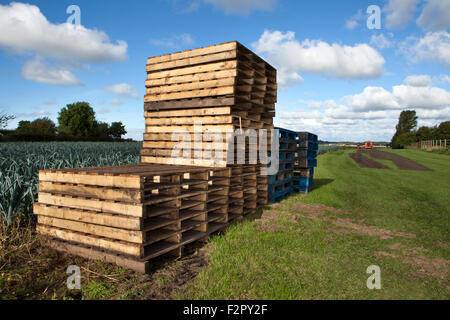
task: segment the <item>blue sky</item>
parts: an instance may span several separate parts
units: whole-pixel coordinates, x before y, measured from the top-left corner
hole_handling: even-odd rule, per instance
[[[47,116],[56,121],[58,111],[67,104],[77,101],[90,101],[100,121],[123,121],[131,138],[141,139],[144,129],[143,104],[146,57],[237,40],[264,58],[278,69],[279,86],[276,125],[292,129],[318,133],[321,139],[337,141],[391,140],[400,111],[413,108],[419,113],[419,125],[434,125],[450,120],[450,0],[328,1],[238,0],[71,1],[47,1],[20,2],[0,1],[0,110],[15,114],[17,118],[9,124],[14,129],[18,121]],[[380,7],[381,29],[368,29],[367,24],[367,9],[371,4]],[[68,25],[66,9],[75,3],[81,9],[81,26]]]

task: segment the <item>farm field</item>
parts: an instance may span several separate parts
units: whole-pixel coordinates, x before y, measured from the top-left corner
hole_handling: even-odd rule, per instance
[[[98,261],[90,261],[49,250],[45,246],[45,239],[35,236],[32,226],[13,226],[13,232],[2,232],[0,255],[0,299],[165,299],[181,298],[194,299],[446,299],[450,298],[449,268],[450,252],[450,223],[448,190],[450,186],[450,171],[448,155],[411,150],[391,151],[424,165],[433,171],[400,171],[389,160],[377,160],[391,169],[361,169],[349,156],[354,150],[337,150],[321,155],[316,173],[316,188],[309,195],[296,195],[256,213],[247,221],[233,225],[225,234],[213,238],[208,245],[179,260],[157,259],[153,262],[151,275],[143,275]],[[58,145],[36,144],[21,152],[19,146],[9,146],[9,157],[0,158],[2,174],[12,176],[29,164],[29,178],[40,169],[61,166],[82,166],[115,165],[138,162],[140,144],[94,145]],[[69,265],[79,265],[82,272],[82,289],[70,291],[66,288],[66,270]],[[382,289],[371,291],[366,288],[366,268],[371,265],[378,265],[381,269]],[[94,158],[102,159],[100,164],[95,162]],[[1,151],[8,150],[3,143]],[[50,154],[52,161],[46,159]]]

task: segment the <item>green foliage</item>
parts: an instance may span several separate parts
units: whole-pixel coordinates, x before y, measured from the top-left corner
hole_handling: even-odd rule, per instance
[[[89,142],[62,142],[42,143],[17,142],[13,143],[0,143],[0,216],[5,224],[10,225],[15,217],[28,217],[32,210],[33,202],[37,199],[38,183],[38,171],[43,170],[67,168],[76,168],[100,166],[111,166],[133,164],[139,163],[140,159],[139,152],[141,147],[141,143],[111,143]]]
[[[114,294],[114,286],[110,283],[93,280],[92,279],[83,289],[83,297],[84,299],[95,300],[107,299],[108,298],[112,295]]]
[[[83,137],[87,137],[92,135],[95,125],[95,113],[93,109],[88,102],[78,102],[73,104],[69,104],[65,107],[60,110],[58,117],[58,121],[59,125],[58,130],[60,133],[69,135],[74,136]]]
[[[122,136],[127,134],[127,130],[126,132],[125,127],[121,122],[113,122],[109,128],[109,132],[108,130],[110,136],[115,139],[120,139]]]
[[[417,141],[421,141],[430,140],[436,139],[436,138],[438,134],[437,129],[436,127],[432,128],[424,126],[422,126],[417,130],[416,135]]]
[[[0,129],[5,128],[10,120],[12,120],[16,117],[13,115],[6,114],[4,113],[0,113]]]
[[[439,137],[436,139],[445,139],[450,140],[450,121],[445,121],[447,122],[443,122],[439,125],[438,130]]]
[[[416,115],[416,111],[412,110],[408,110],[406,111],[402,111],[399,117],[399,121],[397,126],[396,127],[396,134],[399,135],[403,133],[411,132],[413,130],[417,127],[417,121],[418,117]]]
[[[417,141],[416,133],[414,132],[405,132],[395,137],[394,142],[393,140],[392,148],[397,149],[402,149],[412,144]]]
[[[20,135],[41,136],[56,136],[56,126],[54,122],[45,116],[44,118],[40,118],[33,121],[32,122],[28,121],[20,121],[16,130],[16,134]]]
[[[417,126],[417,121],[418,117],[416,115],[416,111],[412,110],[401,111],[399,118],[399,121],[396,127],[396,132],[392,139],[391,144],[392,148],[397,149],[401,149],[407,146],[403,144],[402,145],[403,141],[410,139],[404,136],[399,140],[399,137],[403,134],[409,133],[413,131]]]

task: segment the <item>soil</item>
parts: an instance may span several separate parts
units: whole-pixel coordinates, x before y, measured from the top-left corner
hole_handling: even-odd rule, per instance
[[[372,159],[388,160],[392,161],[396,165],[398,169],[403,170],[429,171],[432,170],[407,158],[393,153],[376,150],[371,151],[359,150],[357,153],[351,153],[349,156],[362,168],[387,169],[389,169],[389,167]],[[371,159],[363,154],[370,155]]]
[[[365,168],[384,169],[389,169],[389,167],[369,158],[365,156],[364,156],[362,152],[358,151],[357,153],[352,153],[348,155],[361,167],[359,168]]]
[[[392,161],[400,170],[406,170],[427,171],[431,171],[430,169],[411,160],[407,158],[393,153],[375,150],[371,152],[368,153],[370,154],[372,158]]]

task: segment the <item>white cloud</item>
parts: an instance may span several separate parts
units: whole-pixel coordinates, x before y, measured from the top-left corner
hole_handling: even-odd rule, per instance
[[[294,130],[309,131],[318,134],[320,139],[335,141],[389,141],[394,133],[399,115],[402,110],[412,109],[416,110],[419,120],[419,125],[435,125],[450,119],[450,92],[440,88],[432,87],[415,87],[403,85],[393,86],[392,92],[379,87],[368,87],[360,94],[343,97],[344,105],[333,100],[319,101],[314,101],[314,105],[324,107],[324,110],[301,110],[294,112],[280,112],[275,121],[275,125]],[[304,104],[309,101],[299,101]]]
[[[398,29],[403,28],[414,18],[414,15],[417,10],[417,6],[420,0],[389,0],[388,4],[383,8],[383,11],[387,12],[386,21],[386,28]]]
[[[227,13],[232,13],[242,15],[248,15],[251,11],[256,10],[265,11],[269,11],[273,8],[277,1],[278,0],[204,0],[205,4],[206,3],[212,4],[217,7],[224,10]]]
[[[295,40],[295,33],[290,31],[283,33],[279,31],[270,31],[266,30],[257,42],[253,43],[253,48],[257,53],[266,55],[268,60],[277,68],[280,74],[279,79],[281,87],[282,86],[290,83],[288,79],[292,79],[294,74],[305,72],[340,78],[372,78],[380,76],[383,72],[384,58],[374,49],[366,44],[358,44],[354,46],[341,45],[336,43],[330,44],[323,41],[306,39],[301,42]],[[287,79],[286,75],[290,75]]]
[[[415,62],[426,61],[426,60],[438,62],[445,65],[450,65],[450,34],[445,31],[441,31],[437,32],[428,32],[423,38],[417,38],[411,37],[402,43],[400,50],[410,61]]]
[[[404,85],[393,86],[393,95],[399,102],[404,108],[415,108],[434,109],[438,109],[450,106],[450,92],[440,88],[434,87],[415,87]]]
[[[120,84],[118,84],[110,86],[105,86],[105,90],[112,92],[118,95],[123,97],[127,97],[136,99],[140,97],[139,96],[135,88],[128,84],[124,83]]]
[[[400,112],[404,110],[416,109],[420,125],[435,125],[450,119],[450,92],[440,88],[427,86],[417,87],[406,85],[396,85],[390,91],[380,87],[366,87],[362,93],[343,97],[340,104],[334,100],[316,101],[308,101],[300,100],[299,102],[309,107],[313,106],[313,109],[305,109],[293,112],[280,112],[275,120],[275,125],[294,130],[310,131],[319,134],[320,139],[335,141],[365,141],[369,140],[380,141],[389,141],[394,133]]]
[[[392,92],[380,87],[366,87],[362,93],[344,97],[344,99],[349,106],[355,111],[361,112],[381,110],[404,109],[414,109],[418,108],[423,109],[443,109],[450,106],[450,92],[441,88],[424,86],[399,85],[392,87]]]
[[[110,101],[110,104],[115,105],[122,105],[123,103],[120,99],[114,98]]]
[[[94,62],[117,61],[126,59],[127,45],[126,41],[119,41],[115,44],[111,43],[107,35],[103,32],[95,29],[91,30],[84,27],[66,23],[60,24],[54,24],[48,21],[37,6],[21,3],[12,2],[10,5],[0,5],[0,46],[20,53],[33,52],[46,56],[62,59],[73,59],[86,62]]]
[[[344,98],[347,103],[355,110],[360,111],[371,111],[376,110],[397,109],[401,107],[398,102],[392,94],[392,93],[381,87],[375,87],[369,86],[364,89],[362,93],[348,96]]]
[[[426,30],[444,30],[450,27],[450,1],[446,0],[428,0],[420,16],[416,21],[418,25],[422,28]]]
[[[28,119],[32,119],[42,117],[46,117],[51,115],[51,113],[46,111],[42,109],[38,110],[38,111],[30,113],[16,113],[15,116],[20,119],[21,118]]]
[[[75,75],[68,70],[63,69],[49,66],[44,63],[41,59],[37,58],[25,63],[22,70],[22,76],[26,79],[34,82],[65,86],[77,86],[84,85]]]
[[[355,15],[348,19],[347,19],[345,24],[346,28],[351,30],[354,29],[359,26],[359,21],[363,20],[365,17],[363,14],[361,8]]]
[[[393,43],[389,39],[384,36],[384,34],[381,34],[377,35],[372,35],[370,43],[375,46],[381,49],[392,47]]]
[[[405,82],[407,85],[415,87],[426,87],[430,85],[431,83],[431,79],[429,75],[414,75],[406,77]]]
[[[445,82],[449,84],[450,84],[450,77],[447,75],[441,75],[441,81]]]
[[[150,40],[150,43],[155,46],[178,48],[184,46],[193,45],[195,42],[192,36],[188,33],[186,33],[179,35],[175,35],[171,37],[164,39],[154,39]]]

